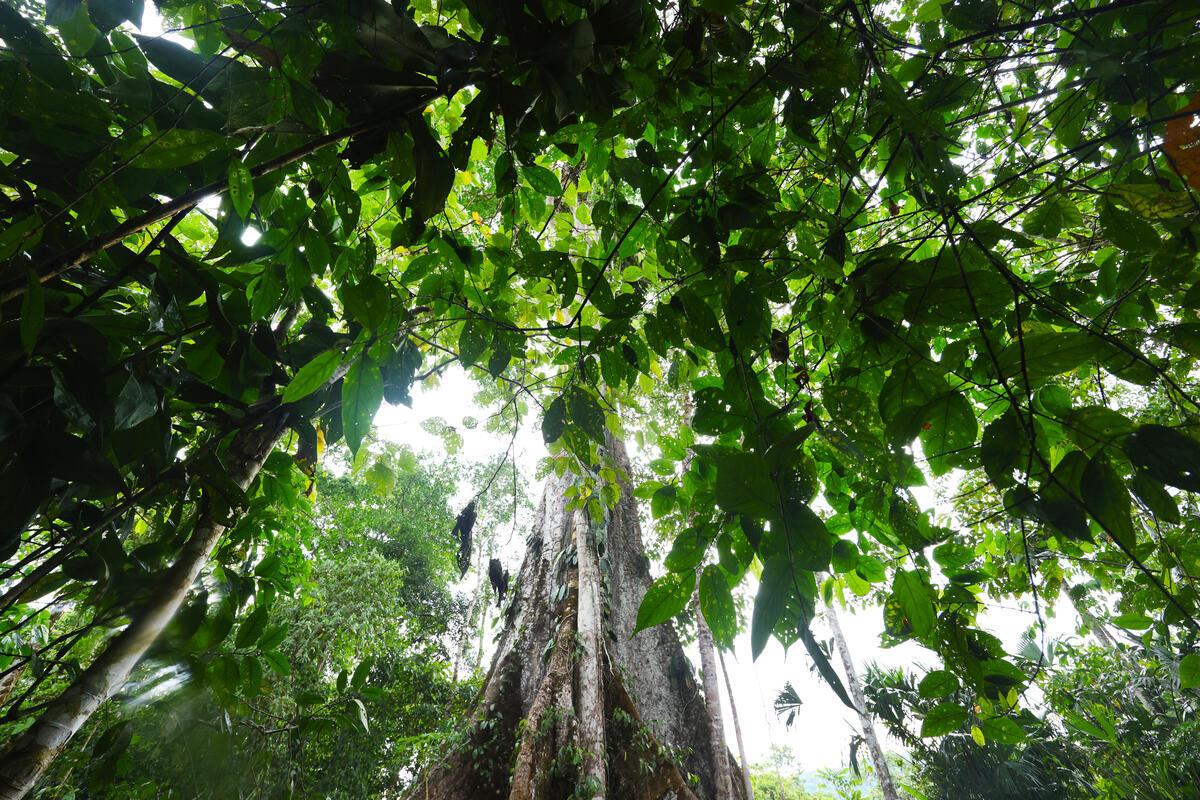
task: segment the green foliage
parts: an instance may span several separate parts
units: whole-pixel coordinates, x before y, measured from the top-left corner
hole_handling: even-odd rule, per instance
[[[105,646],[112,622],[133,616],[187,541],[201,508],[232,525],[205,574],[232,587],[218,602],[191,597],[177,623],[206,655],[258,611],[261,593],[284,595],[305,578],[311,552],[299,527],[322,440],[366,459],[373,415],[456,361],[468,367],[515,419],[537,414],[556,469],[590,474],[587,497],[616,502],[616,471],[603,465],[607,435],[631,432],[661,451],[655,476],[638,490],[684,541],[638,617],[644,627],[682,611],[682,584],[702,568],[702,609],[724,642],[733,638],[740,585],[761,568],[765,578],[749,615],[754,648],[801,641],[831,682],[833,673],[808,629],[819,602],[850,594],[884,606],[887,637],[925,645],[960,682],[954,703],[1005,718],[1031,677],[978,622],[982,598],[1034,594],[1049,603],[1067,578],[1093,580],[1158,643],[1200,628],[1200,549],[1193,494],[1200,490],[1200,429],[1196,428],[1197,216],[1186,159],[1169,159],[1159,144],[1200,78],[1194,3],[921,2],[495,3],[490,0],[215,5],[172,0],[158,9],[173,38],[135,34],[140,3],[0,4],[0,221],[0,554],[6,562],[1,609],[19,667],[33,665],[43,603],[65,604],[87,630],[39,660],[38,690],[13,698],[7,720],[24,720]],[[289,430],[247,489],[230,479],[233,437],[282,418]],[[287,673],[285,655],[269,648],[205,666],[229,694],[249,676]],[[916,488],[960,486],[952,520],[917,507]],[[637,412],[687,394],[694,414],[638,426]]]
[[[444,643],[449,633],[464,625],[466,609],[451,597],[447,586],[456,575],[450,537],[429,537],[429,529],[448,531],[454,519],[446,504],[455,485],[448,466],[420,467],[413,454],[402,451],[380,461],[393,469],[393,482],[385,494],[354,476],[320,476],[313,543],[318,554],[299,590],[266,604],[260,595],[214,654],[189,647],[203,632],[203,624],[187,643],[179,641],[186,631],[174,631],[131,691],[131,704],[108,711],[61,761],[46,788],[52,797],[55,785],[86,786],[95,797],[226,797],[242,795],[344,798],[375,796],[395,789],[399,774],[438,758],[475,693],[473,682],[455,682]],[[208,591],[210,605],[222,586]],[[217,609],[234,609],[222,600],[216,602]]]

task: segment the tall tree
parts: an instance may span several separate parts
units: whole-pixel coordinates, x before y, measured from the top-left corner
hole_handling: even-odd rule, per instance
[[[886,757],[877,735],[873,721],[868,710],[862,682],[855,667],[850,648],[842,630],[836,613],[831,606],[825,613],[833,638],[834,643],[846,674],[848,686],[858,714],[863,738],[872,762],[883,800],[898,800],[899,798]]]
[[[1196,660],[1200,557],[1192,495],[1200,490],[1194,371],[1197,333],[1197,17],[1195,4],[1150,0],[945,3],[941,0],[609,0],[603,3],[352,0],[228,5],[166,0],[157,7],[172,36],[139,36],[140,3],[1,4],[0,215],[0,610],[16,641],[6,671],[22,671],[2,720],[14,736],[45,709],[45,741],[27,736],[0,771],[20,795],[77,720],[72,697],[103,703],[178,606],[191,578],[211,567],[249,587],[288,583],[287,568],[255,570],[279,538],[276,518],[299,509],[321,439],[360,450],[375,410],[455,361],[471,368],[517,417],[540,412],[547,441],[583,471],[628,409],[663,387],[696,395],[696,417],[638,492],[658,515],[690,514],[649,597],[670,596],[701,567],[700,610],[719,641],[738,629],[730,587],[763,567],[749,627],[755,653],[771,638],[804,645],[828,680],[841,687],[809,624],[832,593],[852,591],[884,606],[888,641],[913,640],[937,654],[963,690],[931,708],[937,729],[982,708],[993,729],[1014,724],[1030,673],[980,623],[981,597],[1028,595],[1042,608],[1066,578],[1095,579],[1150,635],[1174,649],[1182,681]],[[960,479],[980,513],[947,520],[918,507],[913,487]],[[32,669],[46,603],[65,603],[83,616]],[[646,622],[665,622],[680,605],[647,605]]]
[[[638,627],[638,604],[650,583],[636,507],[626,477],[617,479],[624,493],[611,506],[599,500],[607,485],[597,483],[598,474],[573,474],[561,458],[548,482],[511,599],[504,608],[505,626],[464,744],[417,781],[412,798],[660,797],[669,792],[678,798],[717,798],[716,769],[704,715],[697,712],[705,701],[672,626]],[[621,443],[609,440],[605,467],[626,476],[629,465]],[[686,605],[691,589],[684,584],[676,595]]]

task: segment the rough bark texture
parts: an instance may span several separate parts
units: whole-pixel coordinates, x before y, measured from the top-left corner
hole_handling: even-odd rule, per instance
[[[191,537],[176,562],[163,576],[146,606],[69,688],[47,706],[33,726],[19,737],[0,762],[0,800],[19,800],[33,788],[45,770],[97,708],[123,686],[137,663],[170,622],[226,528],[205,509],[198,518]],[[253,481],[284,430],[285,414],[275,412],[259,427],[244,432],[234,439],[227,459],[230,478],[245,490]]]
[[[862,684],[858,676],[846,641],[835,612],[831,607],[826,614],[833,636],[835,644],[847,675],[850,692],[858,713],[863,737],[869,751],[884,800],[898,800],[898,794],[893,782],[885,756],[881,747],[872,721],[866,709],[866,704]]]
[[[712,758],[717,799],[722,800],[731,797],[730,767],[725,740],[725,728],[721,706],[718,673],[713,636],[704,618],[699,605],[698,591],[693,594],[692,606],[697,625],[697,638],[701,661],[701,675]]]
[[[716,800],[714,773],[703,699],[673,626],[661,625],[632,636],[639,603],[651,581],[635,504],[627,484],[621,502],[601,519],[564,509],[573,477],[549,478],[522,566],[505,609],[499,645],[463,745],[422,777],[409,793],[410,800],[521,800],[584,797],[641,800]],[[623,445],[609,443],[617,464],[628,469]]]

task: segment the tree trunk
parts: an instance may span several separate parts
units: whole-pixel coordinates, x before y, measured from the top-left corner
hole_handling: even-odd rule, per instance
[[[174,565],[165,573],[146,606],[65,691],[48,705],[35,723],[18,738],[0,762],[0,800],[18,800],[27,794],[74,734],[102,704],[123,686],[137,663],[166,627],[183,601],[226,528],[206,507],[199,515],[191,536]],[[278,410],[258,427],[244,430],[233,440],[227,460],[230,478],[244,490],[249,487],[282,434],[287,415]]]
[[[720,699],[719,681],[713,636],[704,618],[699,605],[698,580],[697,589],[692,598],[692,607],[697,626],[697,638],[701,661],[701,673],[712,758],[715,769],[716,797],[721,800],[731,797],[730,767],[724,735],[725,731]]]
[[[879,783],[883,800],[898,800],[898,794],[893,782],[885,756],[880,744],[872,721],[867,711],[862,684],[858,676],[847,644],[834,609],[830,607],[826,614],[838,652],[846,672],[849,690],[859,716],[862,735],[871,757]]]
[[[748,761],[735,701],[732,686],[722,652],[717,651],[719,665],[724,678],[729,699],[731,718],[734,728],[743,780],[743,787],[746,800],[754,800],[754,794],[749,769]]]
[[[499,645],[462,747],[450,753],[413,785],[409,800],[547,800],[570,797],[637,799],[716,800],[716,772],[701,693],[673,627],[667,623],[632,635],[638,607],[651,580],[642,544],[636,505],[627,482],[618,505],[597,519],[583,510],[567,511],[567,491],[574,477],[549,477],[523,563],[505,605]],[[623,444],[610,442],[609,451],[620,471],[629,471]]]

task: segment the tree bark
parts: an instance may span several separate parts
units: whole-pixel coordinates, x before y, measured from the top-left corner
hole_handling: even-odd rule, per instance
[[[746,800],[754,800],[754,794],[749,769],[748,761],[741,728],[731,682],[722,651],[717,651],[720,668],[724,678],[729,699],[731,718],[734,728],[737,743]]]
[[[697,625],[697,638],[701,661],[701,671],[707,722],[714,766],[717,798],[723,800],[732,796],[729,762],[727,755],[728,750],[725,740],[725,730],[722,711],[713,636],[704,618],[699,605],[698,584],[697,579],[697,590],[693,593],[692,606]]]
[[[18,738],[0,762],[0,800],[18,800],[26,796],[70,739],[100,706],[123,686],[137,663],[166,627],[185,598],[226,528],[208,508],[202,508],[191,535],[174,565],[166,571],[146,606],[65,691],[48,705],[34,724]],[[228,455],[229,477],[244,490],[248,489],[282,434],[287,416],[285,411],[272,412],[259,426],[244,430],[235,437]]]
[[[549,477],[522,566],[510,590],[511,600],[503,611],[499,644],[462,747],[446,755],[411,787],[409,800],[551,800],[568,796],[641,800],[716,800],[716,771],[699,686],[673,627],[667,623],[633,635],[637,610],[651,580],[631,487],[624,481],[619,504],[600,515],[566,508],[574,476]],[[623,445],[610,441],[607,451],[620,472],[629,471]]]
[[[871,757],[879,784],[883,800],[899,800],[885,756],[880,744],[871,718],[868,714],[862,685],[854,665],[849,648],[835,612],[831,605],[826,613],[836,647],[846,672],[850,693],[858,714],[863,737]]]

